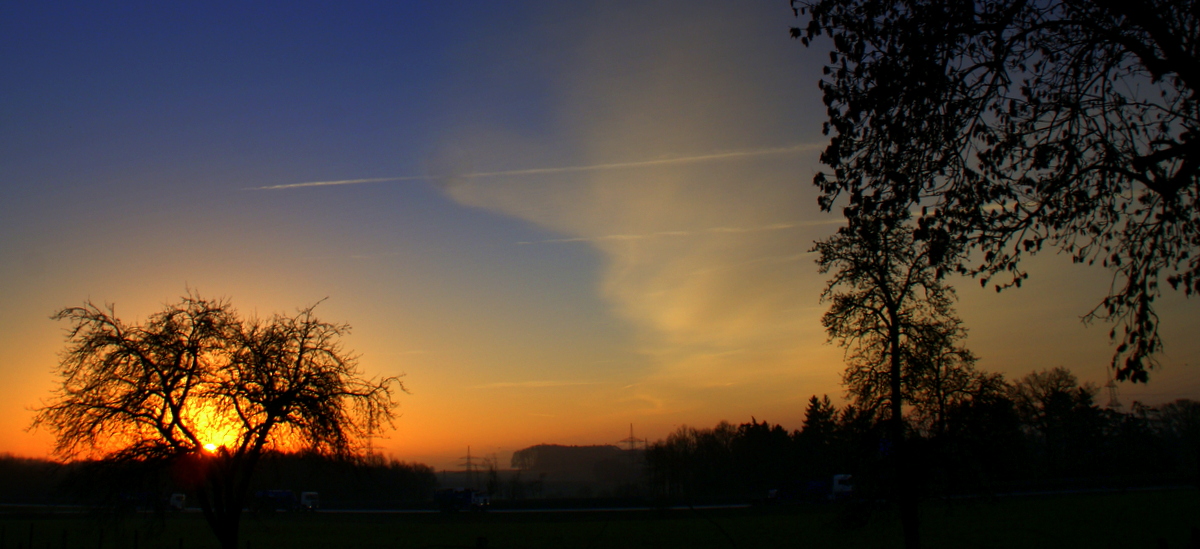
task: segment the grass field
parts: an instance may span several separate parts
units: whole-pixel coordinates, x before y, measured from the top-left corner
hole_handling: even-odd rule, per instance
[[[485,542],[488,548],[568,548],[681,547],[686,548],[849,547],[899,547],[899,523],[887,508],[867,513],[861,506],[809,505],[760,509],[685,511],[534,514],[285,514],[263,517],[248,516],[243,524],[243,545],[251,549],[300,548],[474,548]],[[995,500],[929,501],[922,506],[922,535],[925,548],[1001,548],[1034,547],[1133,548],[1192,547],[1192,529],[1200,529],[1200,490],[1188,489],[1144,492],[1007,497]],[[163,549],[215,547],[215,542],[198,513],[161,517],[136,515],[118,518],[79,514],[8,514],[0,514],[0,549],[114,548]]]

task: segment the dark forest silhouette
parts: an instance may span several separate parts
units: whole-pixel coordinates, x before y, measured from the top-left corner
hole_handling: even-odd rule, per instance
[[[1156,406],[1134,403],[1127,412],[1101,407],[1093,401],[1099,390],[1091,384],[1080,384],[1069,371],[1059,368],[1031,373],[1012,383],[999,379],[996,388],[957,403],[948,410],[944,430],[933,430],[920,422],[906,421],[912,455],[909,473],[924,496],[985,496],[998,493],[1189,484],[1200,484],[1200,402],[1184,399]],[[826,501],[830,494],[830,482],[834,474],[853,474],[856,500],[870,502],[889,495],[888,419],[883,414],[867,412],[850,403],[837,410],[828,398],[811,397],[802,427],[793,431],[755,419],[739,425],[723,422],[712,428],[681,427],[665,439],[649,444],[646,456],[649,487],[655,496],[681,502],[755,501],[764,499],[770,490],[777,490],[782,501]]]

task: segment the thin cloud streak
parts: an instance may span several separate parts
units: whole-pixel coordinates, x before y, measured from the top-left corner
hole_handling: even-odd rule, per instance
[[[796,223],[778,223],[769,225],[753,227],[717,227],[696,231],[665,231],[642,234],[617,234],[592,237],[580,237],[535,241],[522,241],[516,243],[520,245],[564,243],[643,240],[655,238],[668,237],[697,236],[723,234],[735,234],[752,233],[818,226],[844,224],[844,218]]]
[[[820,150],[827,144],[823,143],[811,143],[744,151],[734,151],[721,153],[650,160],[563,167],[538,168],[457,174],[450,174],[458,178],[482,178],[521,175],[534,175],[572,173],[626,169],[683,164],[710,161]],[[431,180],[446,177],[437,175],[410,176],[306,182],[246,188],[242,190],[283,190],[299,188],[348,185],[382,182]]]

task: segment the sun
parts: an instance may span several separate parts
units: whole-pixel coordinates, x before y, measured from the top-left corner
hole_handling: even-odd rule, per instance
[[[212,454],[217,452],[222,447],[227,448],[236,447],[239,437],[239,431],[235,420],[222,413],[220,408],[213,403],[203,402],[191,408],[189,416],[191,430],[201,442],[200,448],[205,452]]]

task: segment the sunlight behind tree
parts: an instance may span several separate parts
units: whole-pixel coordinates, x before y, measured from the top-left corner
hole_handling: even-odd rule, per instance
[[[397,377],[363,379],[354,355],[342,348],[339,338],[349,332],[349,325],[323,322],[313,315],[315,305],[299,310],[294,316],[276,315],[267,320],[239,318],[227,300],[207,300],[191,292],[177,304],[167,306],[140,325],[128,325],[116,317],[113,305],[101,308],[93,304],[63,309],[53,318],[69,321],[68,344],[59,368],[62,383],[50,403],[38,409],[32,426],[48,426],[57,436],[56,452],[64,458],[95,457],[118,461],[136,461],[176,466],[191,483],[208,523],[224,548],[236,548],[240,519],[257,461],[267,449],[298,448],[327,455],[348,456],[357,452],[394,419],[394,389],[405,390]]]

